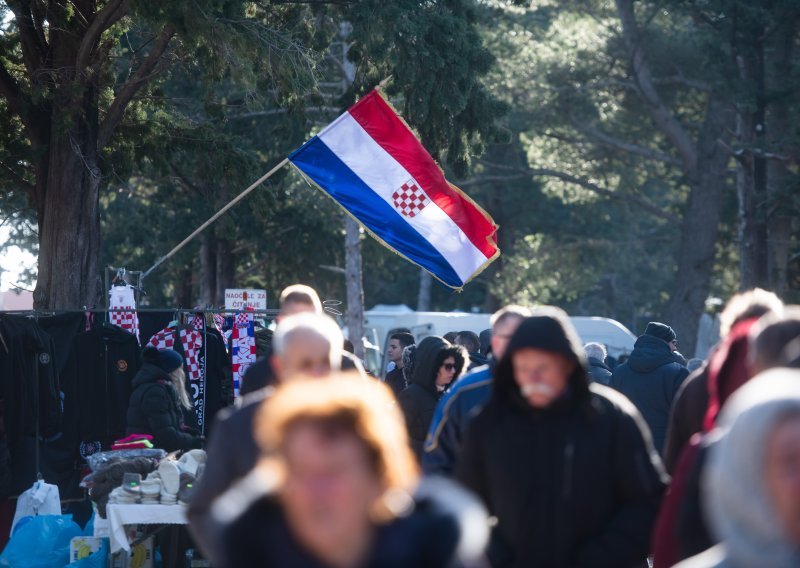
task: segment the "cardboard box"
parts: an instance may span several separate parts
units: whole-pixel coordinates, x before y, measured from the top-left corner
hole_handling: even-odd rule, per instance
[[[103,539],[94,537],[73,537],[70,543],[70,563],[74,563],[87,557],[99,550]]]

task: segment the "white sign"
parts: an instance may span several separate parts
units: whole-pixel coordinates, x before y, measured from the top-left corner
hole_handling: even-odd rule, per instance
[[[252,289],[225,289],[225,309],[237,311],[247,308],[251,308],[257,310],[267,310],[267,294],[266,290]]]

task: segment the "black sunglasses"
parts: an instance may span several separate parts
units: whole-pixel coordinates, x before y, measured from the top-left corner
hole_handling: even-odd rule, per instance
[[[455,370],[456,369],[456,365],[452,363],[446,363],[442,365],[447,371]]]

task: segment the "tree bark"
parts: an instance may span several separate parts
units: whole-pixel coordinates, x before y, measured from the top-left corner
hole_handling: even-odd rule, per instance
[[[233,244],[230,240],[222,238],[217,238],[217,253],[216,258],[217,264],[216,268],[217,272],[216,281],[217,288],[214,303],[220,307],[224,306],[225,301],[224,296],[226,288],[234,288],[235,278],[235,261],[233,253]]]
[[[788,277],[792,217],[785,204],[791,193],[798,191],[797,184],[793,184],[786,160],[769,160],[767,164],[767,198],[768,202],[766,215],[769,286],[779,297],[784,297],[789,288]],[[800,9],[792,7],[781,19],[781,25],[775,33],[773,42],[769,47],[768,53],[773,54],[765,66],[768,93],[778,93],[785,89],[786,80],[792,76],[793,55],[798,17]],[[787,140],[791,139],[792,126],[791,119],[791,106],[794,102],[794,98],[784,94],[772,98],[767,112],[767,144],[771,151],[785,154],[789,150]]]
[[[200,268],[199,299],[198,304],[203,307],[213,305],[217,295],[217,269],[218,263],[217,254],[218,250],[217,243],[213,228],[209,228],[201,236],[200,259]]]
[[[667,318],[684,344],[689,346],[683,355],[694,356],[699,320],[704,311],[709,292],[716,250],[718,227],[721,215],[723,191],[725,187],[730,154],[726,147],[730,139],[735,117],[731,104],[720,95],[712,94],[708,105],[703,129],[698,142],[698,166],[696,175],[690,178],[690,193],[684,209],[683,221],[680,230],[680,243],[676,276],[667,310]]]
[[[362,339],[364,332],[364,303],[360,230],[358,223],[348,215],[345,215],[345,252],[346,260],[345,264],[347,299],[346,323],[349,331],[349,337],[354,346],[356,356],[363,359],[364,351]]]
[[[418,298],[417,301],[417,311],[430,311],[431,307],[431,297],[433,278],[429,272],[421,268],[420,269]]]

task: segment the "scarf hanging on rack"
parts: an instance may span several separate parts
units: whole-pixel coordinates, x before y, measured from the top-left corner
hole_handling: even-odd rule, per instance
[[[238,397],[242,379],[248,367],[256,361],[256,352],[253,313],[239,313],[235,317],[231,340],[232,350],[232,363],[234,387],[234,397]]]
[[[109,292],[109,319],[110,323],[134,335],[140,344],[139,331],[139,324],[133,287],[128,286],[112,286]],[[124,311],[113,311],[115,310],[126,310]]]

